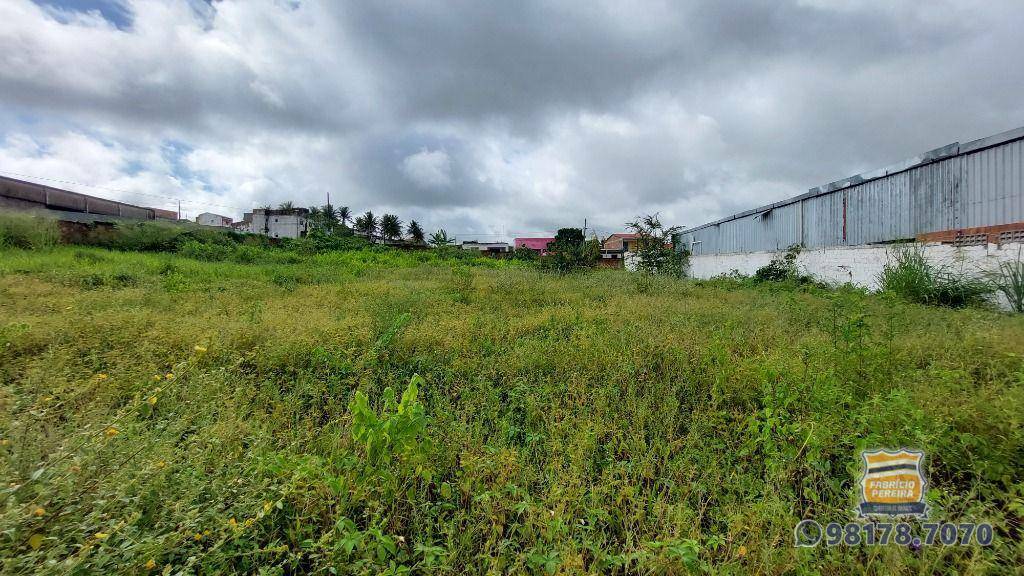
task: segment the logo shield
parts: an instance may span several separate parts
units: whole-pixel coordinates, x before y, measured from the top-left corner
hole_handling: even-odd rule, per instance
[[[861,479],[861,502],[858,512],[861,517],[880,516],[916,516],[924,519],[928,514],[928,509],[925,503],[925,488],[927,483],[922,467],[925,452],[902,449],[896,450],[882,449],[862,452],[864,474]]]

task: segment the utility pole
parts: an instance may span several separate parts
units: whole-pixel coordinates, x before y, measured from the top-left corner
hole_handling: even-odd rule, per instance
[[[178,220],[181,220],[181,202],[179,198],[178,203],[177,216]]]

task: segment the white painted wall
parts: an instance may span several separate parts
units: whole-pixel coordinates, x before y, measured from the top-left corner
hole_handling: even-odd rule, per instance
[[[871,289],[878,289],[877,279],[893,250],[893,245],[876,246],[838,247],[802,250],[797,259],[798,268],[803,272],[823,281],[834,283],[850,283]],[[995,244],[961,247],[932,243],[923,245],[925,256],[937,264],[953,266],[968,273],[978,275],[996,268],[1000,261],[1015,261],[1023,245],[1019,243]],[[737,254],[703,255],[691,255],[689,275],[695,278],[706,279],[736,271],[746,275],[753,275],[757,269],[766,265],[776,256],[782,257],[783,252],[757,252]]]

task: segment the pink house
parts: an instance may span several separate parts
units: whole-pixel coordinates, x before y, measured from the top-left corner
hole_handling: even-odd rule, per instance
[[[555,240],[552,236],[545,238],[514,238],[514,248],[527,248],[535,251],[542,255],[546,255],[548,252],[548,245]]]

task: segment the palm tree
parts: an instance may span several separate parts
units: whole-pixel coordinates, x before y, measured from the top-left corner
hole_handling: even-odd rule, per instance
[[[381,217],[380,226],[381,235],[385,241],[396,239],[402,236],[402,222],[396,215],[390,214],[386,214]]]
[[[365,235],[372,241],[377,231],[378,224],[376,218],[372,212],[368,210],[361,216],[356,218],[355,223],[355,230]]]
[[[347,226],[347,222],[351,219],[351,215],[349,207],[343,206],[337,209],[337,216],[340,220],[343,226]]]
[[[424,243],[425,237],[423,229],[420,226],[415,220],[411,220],[408,226],[407,230],[407,234],[415,241],[420,244]]]
[[[294,208],[294,205],[292,201],[288,201],[281,203],[278,207],[278,209],[283,210],[289,210]]]
[[[320,210],[321,217],[325,226],[328,230],[333,232],[338,223],[336,211],[332,205],[328,203],[323,206]]]
[[[438,248],[454,244],[456,240],[454,237],[449,238],[445,230],[444,229],[440,229],[431,235],[428,243],[436,248]]]

